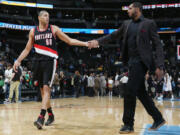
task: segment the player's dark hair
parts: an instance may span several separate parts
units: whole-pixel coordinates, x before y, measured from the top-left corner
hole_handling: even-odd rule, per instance
[[[38,16],[41,16],[45,13],[49,13],[45,10],[41,10],[38,14]]]
[[[142,12],[143,8],[142,4],[139,2],[134,2],[132,3],[133,7],[138,8],[139,8],[140,12]]]

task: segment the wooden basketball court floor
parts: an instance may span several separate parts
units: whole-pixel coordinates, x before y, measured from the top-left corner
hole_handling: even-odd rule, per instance
[[[122,124],[123,104],[123,100],[117,97],[113,97],[111,100],[109,97],[92,97],[94,98],[86,97],[81,97],[79,98],[67,98],[55,99],[51,100],[52,105],[55,115],[55,122],[50,126],[44,126],[42,130],[38,130],[33,124],[39,114],[40,110],[41,104],[40,102],[28,102],[8,104],[4,104],[0,105],[0,135],[119,135],[118,131],[123,123]],[[156,135],[154,134],[163,135],[180,135],[180,101],[169,101],[155,102],[158,108],[159,108],[167,122],[165,126],[161,127],[158,131],[152,132],[148,131],[147,128],[153,122],[150,116],[146,112],[141,104],[137,99],[137,103],[135,119],[135,132],[131,135]]]

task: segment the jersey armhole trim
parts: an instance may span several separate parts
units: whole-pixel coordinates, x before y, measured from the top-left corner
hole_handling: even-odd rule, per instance
[[[53,30],[53,28],[51,24],[50,26],[51,30],[54,37],[56,40],[56,36]]]
[[[33,28],[33,40],[32,38],[33,42],[33,46],[34,45],[35,39],[35,28]]]

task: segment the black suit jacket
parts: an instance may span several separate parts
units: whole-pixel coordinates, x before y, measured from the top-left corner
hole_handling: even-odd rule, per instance
[[[137,45],[137,49],[140,55],[142,62],[146,65],[148,69],[152,71],[153,70],[157,67],[165,66],[164,65],[164,60],[163,49],[159,36],[157,32],[157,27],[154,21],[146,18],[143,18],[141,22],[140,23],[137,33],[136,43]],[[121,39],[122,41],[122,43],[120,47],[121,49],[121,56],[124,63],[127,63],[128,61],[128,52],[127,38],[127,33],[129,25],[130,24],[132,20],[125,20],[119,29],[110,34],[97,39],[97,40],[101,46],[102,45],[105,44],[111,41]],[[155,56],[153,56],[153,48],[155,48]]]

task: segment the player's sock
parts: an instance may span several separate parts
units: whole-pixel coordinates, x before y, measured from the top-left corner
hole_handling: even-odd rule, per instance
[[[52,108],[51,107],[47,109],[48,115],[50,115],[48,116],[53,115]]]
[[[46,113],[46,110],[45,109],[41,109],[40,116],[38,116],[44,118]]]
[[[49,115],[47,122],[44,124],[47,126],[53,123],[54,121],[54,117],[51,106],[50,108],[47,109],[48,113],[48,117]]]

